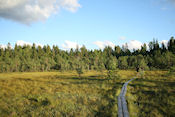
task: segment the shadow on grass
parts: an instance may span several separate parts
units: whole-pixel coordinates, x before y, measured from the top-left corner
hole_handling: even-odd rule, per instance
[[[118,111],[117,106],[117,96],[116,94],[118,89],[122,87],[123,83],[119,83],[115,82],[117,83],[113,83],[113,85],[112,89],[106,90],[108,91],[104,91],[100,92],[103,94],[103,97],[101,97],[109,103],[107,105],[103,105],[103,104],[100,106],[98,110],[100,111],[96,112],[96,115],[94,116],[99,117],[113,117],[117,116],[118,113],[116,112]]]
[[[84,80],[97,81],[104,81],[109,79],[102,78],[98,76],[90,76],[86,77],[84,76],[80,77],[76,76],[69,77],[55,76],[55,78],[59,79],[63,79],[76,80]]]
[[[52,77],[46,77],[42,79],[39,79],[35,78],[37,79],[25,78],[18,78],[14,79],[17,80],[29,82],[42,82],[48,84],[60,84],[64,85],[75,84],[83,84],[81,85],[86,84],[96,84],[100,82],[104,82],[109,81],[109,79],[101,78],[100,79],[97,75],[96,77],[94,76],[83,77],[79,77],[71,76],[73,77],[59,76],[56,76]],[[46,80],[42,80],[44,79],[48,79],[48,81]],[[57,79],[57,81],[54,80]],[[61,81],[61,80],[65,80],[63,81]],[[66,81],[67,83],[64,82]],[[59,82],[59,78],[60,80]]]
[[[174,99],[175,95],[175,82],[167,81],[160,79],[160,80],[142,79],[136,79],[130,86],[134,88],[131,92],[131,94],[135,94],[137,97],[137,99],[135,103],[138,106],[139,110],[138,116],[141,117],[147,117],[149,116],[154,117],[160,116],[169,117],[173,117],[175,114],[175,103]],[[154,86],[150,86],[149,83],[154,84]]]

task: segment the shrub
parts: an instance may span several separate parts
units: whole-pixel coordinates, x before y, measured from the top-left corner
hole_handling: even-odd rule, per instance
[[[139,71],[140,78],[144,78],[145,74],[144,70],[140,68]]]
[[[82,67],[80,67],[76,69],[77,72],[80,78],[81,74],[83,74],[83,72]]]
[[[116,80],[119,78],[118,70],[108,70],[107,75],[108,80],[109,79]]]
[[[175,75],[175,66],[174,66],[170,68],[168,73],[167,74],[168,76]]]
[[[175,66],[171,67],[169,71],[172,73],[175,73]]]

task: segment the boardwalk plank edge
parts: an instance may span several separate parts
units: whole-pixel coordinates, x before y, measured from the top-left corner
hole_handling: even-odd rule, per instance
[[[122,88],[119,96],[118,97],[118,117],[129,117],[129,111],[128,113],[127,103],[125,97],[127,91],[127,87],[128,83],[135,79],[136,78],[133,78],[129,80],[130,81],[125,82]]]

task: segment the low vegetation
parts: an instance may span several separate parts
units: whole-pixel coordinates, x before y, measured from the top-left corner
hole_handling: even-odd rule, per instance
[[[39,117],[49,117],[57,116],[55,117],[68,116],[80,117],[93,116],[117,116],[117,96],[119,93],[123,82],[125,82],[127,77],[131,77],[136,74],[129,71],[120,71],[120,75],[127,74],[121,78],[116,81],[112,80],[110,81],[105,75],[101,75],[101,72],[97,72],[93,71],[84,73],[80,78],[76,72],[77,71],[73,72],[42,72],[20,73],[4,73],[0,74],[0,114],[2,117],[11,116],[15,117],[19,116],[23,116],[32,117],[30,116]]]
[[[62,72],[45,72],[3,73],[0,74],[0,115],[3,117],[13,116],[14,117],[22,116],[29,117],[79,117],[116,117],[118,113],[117,101],[117,97],[119,94],[123,83],[138,74],[134,71],[126,71],[116,70],[114,71],[106,71],[100,72],[94,71],[84,72],[80,78],[76,71]],[[167,116],[169,117],[175,115],[175,103],[174,99],[175,95],[175,77],[167,71],[147,71],[143,73],[144,77],[138,75],[136,79],[130,83],[129,82],[126,98],[128,105],[129,112],[131,117],[162,117]],[[117,74],[114,79],[114,72]]]
[[[132,81],[128,87],[127,100],[129,104],[129,110],[131,117],[173,117],[175,114],[175,99],[174,101],[175,93],[175,76],[171,75],[169,75],[169,73],[165,71],[148,71],[150,72],[145,72],[145,77],[143,78],[137,78],[136,80]]]

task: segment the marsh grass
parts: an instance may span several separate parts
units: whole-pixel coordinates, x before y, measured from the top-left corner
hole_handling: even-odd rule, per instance
[[[132,71],[128,72],[129,71],[122,71],[118,72],[123,76],[114,82],[114,80],[110,81],[106,78],[106,71],[104,71],[102,75],[100,72],[93,71],[89,71],[83,74],[80,78],[75,71],[70,71],[68,72],[42,72],[8,73],[4,73],[0,74],[0,115],[3,117],[9,117],[7,116],[17,117],[21,116],[26,117],[83,117],[90,117],[97,116],[104,117],[108,116],[112,117],[113,116],[117,116],[117,95],[118,95],[123,83],[127,80],[127,78],[133,75]]]
[[[95,117],[116,117],[118,113],[117,100],[117,96],[119,95],[122,85],[127,81],[132,78],[136,76],[136,71],[128,71],[120,70],[118,73],[120,77],[115,80],[107,78],[107,71],[104,71],[102,75],[101,72],[91,71],[85,72],[80,78],[75,71],[63,72],[40,72],[18,73],[4,73],[0,74],[0,116],[5,117],[20,117],[18,116],[27,117]],[[175,103],[174,99],[175,95],[175,75],[168,75],[168,72],[164,71],[147,71],[144,78],[138,78],[130,83],[129,83],[127,92],[126,97],[128,104],[128,109],[131,117],[170,117],[175,115]]]
[[[129,110],[131,117],[137,117],[135,116],[142,117],[173,117],[175,114],[175,100],[174,102],[175,96],[175,76],[170,76],[164,75],[168,73],[165,71],[148,71],[150,72],[145,72],[145,78],[138,78],[130,83],[128,89],[127,97],[128,97],[127,101],[128,101]]]

